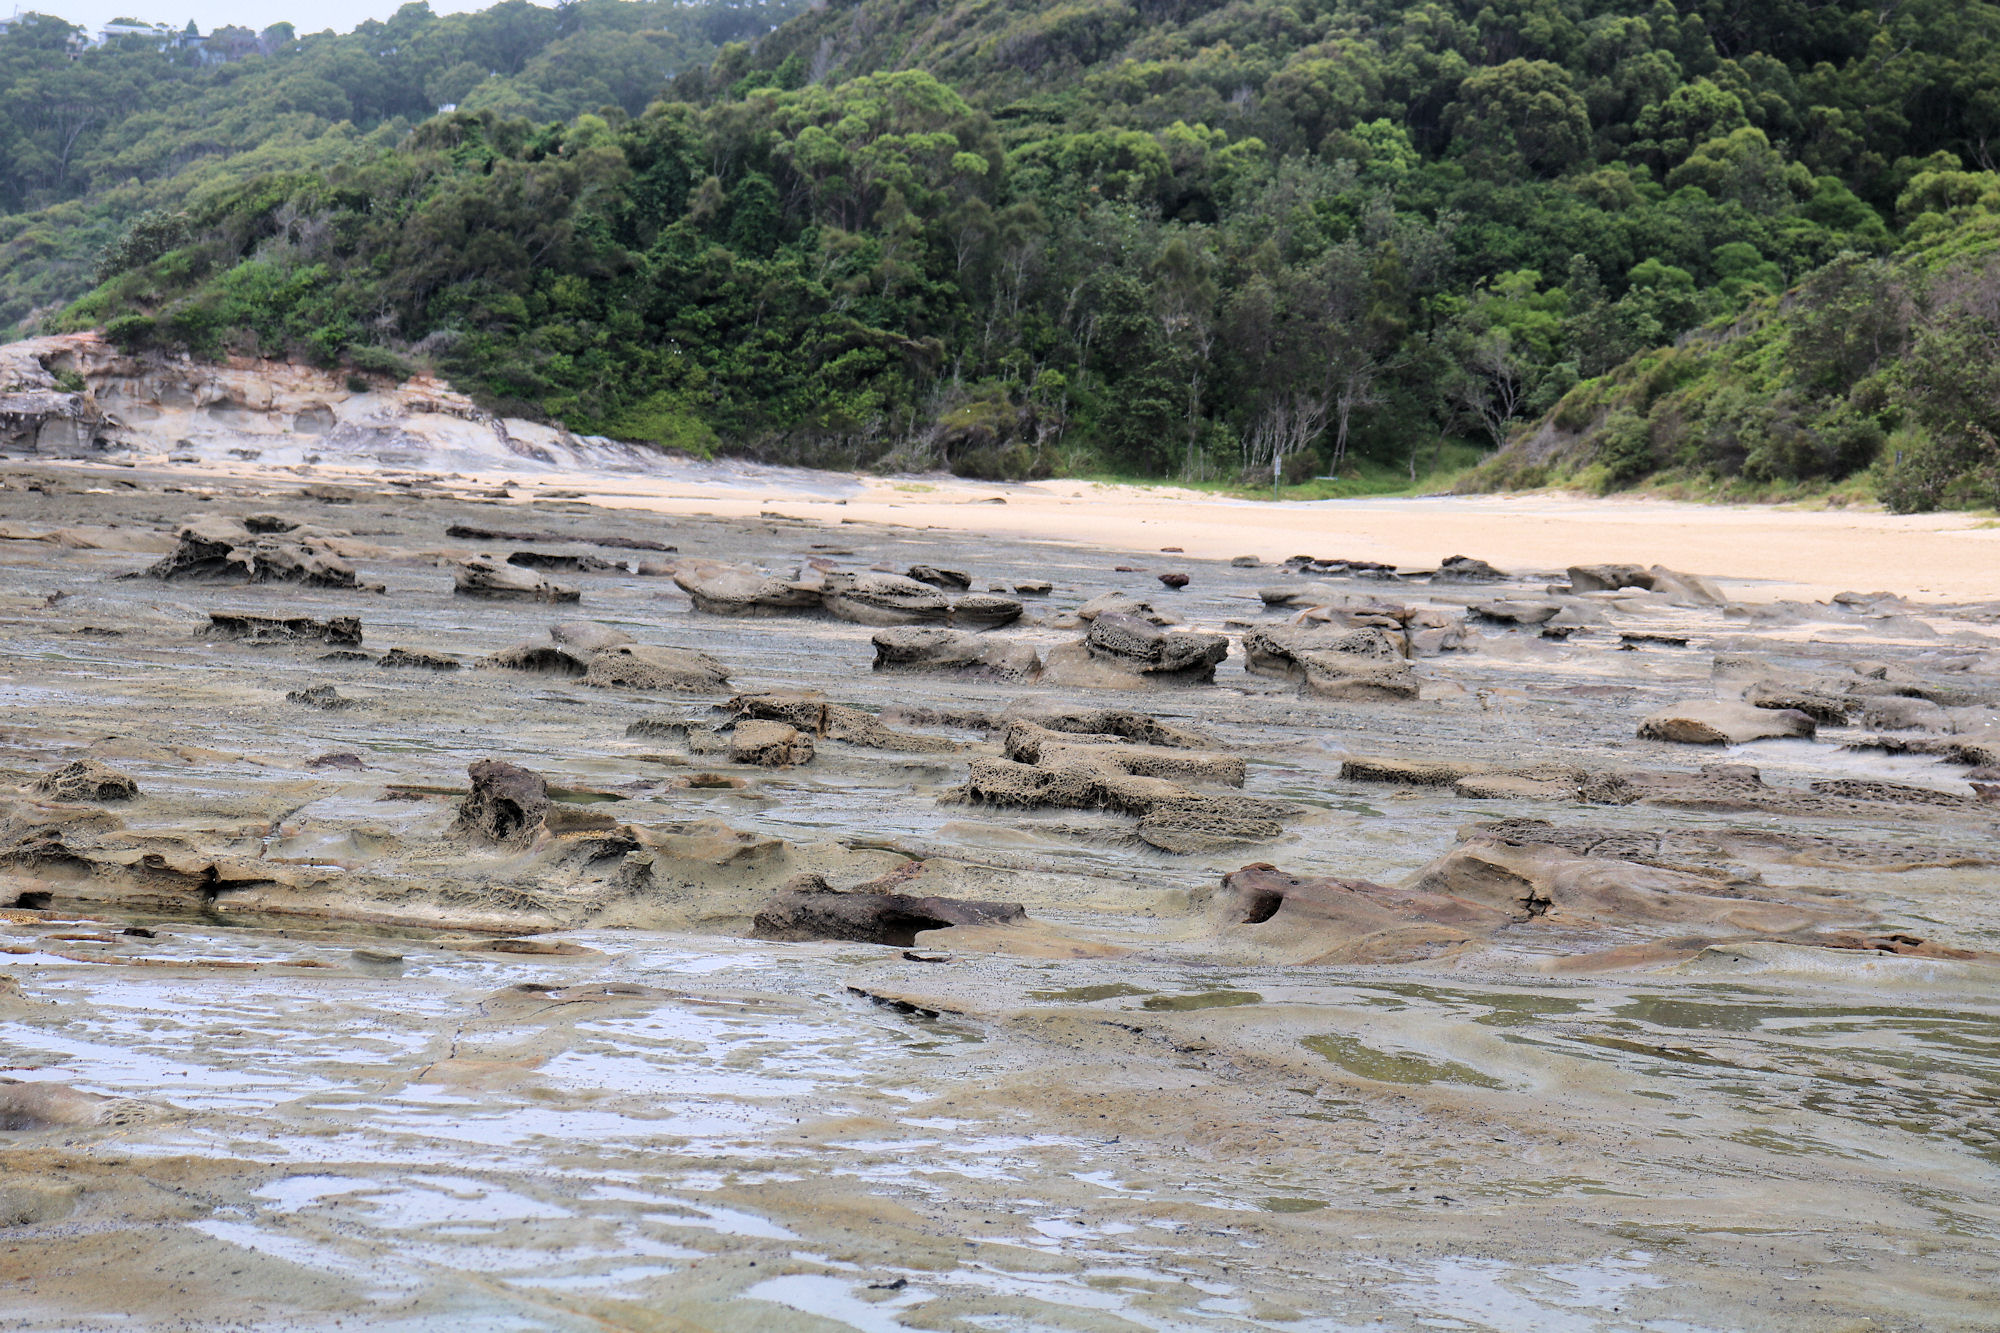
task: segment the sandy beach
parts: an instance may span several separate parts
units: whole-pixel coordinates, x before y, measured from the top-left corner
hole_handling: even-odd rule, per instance
[[[1294,555],[1379,561],[1410,569],[1431,568],[1450,554],[1474,555],[1502,568],[1559,571],[1572,564],[1607,562],[1659,564],[1725,581],[1742,600],[1824,599],[1843,591],[1895,590],[1906,598],[1955,601],[2000,595],[2000,523],[1981,515],[1946,513],[1899,516],[1871,510],[1708,504],[1552,493],[1277,502],[1228,498],[1185,489],[1060,480],[989,484],[940,475],[894,477],[667,458],[646,476],[625,470],[509,471],[504,460],[456,475],[485,486],[532,477],[534,487],[516,487],[524,501],[538,489],[561,488],[599,505],[678,516],[753,517],[769,512],[834,524],[844,519],[1127,552],[1174,547],[1193,559],[1226,559],[1249,554],[1273,564]],[[244,480],[289,470],[211,460],[199,465],[202,472]],[[380,479],[380,468],[319,466],[314,476]]]

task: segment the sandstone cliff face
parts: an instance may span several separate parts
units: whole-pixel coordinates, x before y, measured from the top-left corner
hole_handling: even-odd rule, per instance
[[[161,354],[126,354],[93,332],[36,338],[0,346],[0,454],[74,458],[107,455],[250,461],[283,466],[319,463],[435,468],[474,468],[499,462],[512,469],[533,471],[588,464],[616,470],[643,470],[657,453],[532,422],[494,416],[438,378],[419,376],[398,384],[375,376],[358,392],[346,374],[285,362],[236,358],[216,364]]]

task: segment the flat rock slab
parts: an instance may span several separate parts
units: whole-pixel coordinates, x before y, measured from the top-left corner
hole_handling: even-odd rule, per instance
[[[1806,713],[1791,709],[1760,708],[1741,701],[1695,700],[1653,713],[1642,722],[1637,731],[1638,738],[1699,745],[1731,745],[1769,739],[1811,738],[1816,735],[1816,723]]]
[[[1563,610],[1559,603],[1501,600],[1474,603],[1469,609],[1473,615],[1492,622],[1525,626],[1542,625],[1555,618]]]
[[[555,603],[580,601],[580,591],[554,583],[536,572],[484,557],[476,557],[454,563],[454,593],[458,595],[503,600],[522,600]]]
[[[819,609],[822,599],[820,588],[770,576],[749,566],[701,559],[678,561],[673,576],[677,585],[688,594],[696,611],[709,614],[750,616],[798,614]]]
[[[921,627],[903,627],[880,630],[871,638],[876,654],[873,669],[948,673],[1009,679],[1032,679],[1040,674],[1041,664],[1033,648],[969,631]]]
[[[724,691],[729,687],[729,673],[723,665],[697,650],[642,644],[619,644],[590,656],[583,679],[586,685],[695,693]]]

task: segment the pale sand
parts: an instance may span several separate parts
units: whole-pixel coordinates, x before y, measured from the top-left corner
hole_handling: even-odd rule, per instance
[[[837,523],[841,518],[1066,542],[1130,553],[1177,545],[1191,558],[1255,555],[1272,564],[1296,554],[1378,561],[1425,569],[1456,553],[1485,559],[1501,569],[1562,569],[1571,564],[1622,562],[1662,565],[1715,578],[1763,585],[1734,589],[1754,601],[1790,597],[1822,599],[1842,591],[1884,591],[1948,601],[2000,597],[2000,529],[1965,513],[1895,516],[1880,512],[1695,504],[1646,499],[1604,499],[1551,494],[1272,503],[1222,498],[1186,490],[1061,481],[1001,486],[950,479],[853,478],[853,491],[838,501],[813,488],[778,488],[774,475],[691,489],[684,478],[563,482],[610,506],[734,516],[768,511]],[[1006,504],[977,503],[998,495]]]
[[[1061,542],[1128,554],[1175,546],[1194,559],[1256,555],[1271,564],[1297,554],[1380,561],[1411,569],[1429,568],[1457,553],[1486,560],[1502,569],[1559,571],[1569,565],[1610,562],[1657,564],[1731,582],[1732,594],[1748,600],[1823,599],[1842,591],[1888,591],[1931,602],[2000,598],[2000,528],[1990,518],[1959,513],[1896,516],[1877,511],[1709,504],[1552,494],[1372,499],[1280,503],[1222,498],[1182,489],[1063,481],[995,485],[942,476],[904,478],[663,460],[658,473],[485,471],[453,474],[485,485],[512,478],[523,501],[537,490],[570,490],[607,507],[738,517],[770,512],[835,524],[844,519]],[[199,470],[247,479],[273,476],[276,468],[207,463]],[[328,479],[360,471],[321,467],[312,475]]]

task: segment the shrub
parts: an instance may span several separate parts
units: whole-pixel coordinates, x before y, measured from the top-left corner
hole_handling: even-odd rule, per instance
[[[149,316],[135,313],[114,318],[106,324],[104,331],[107,340],[127,353],[138,352],[154,343],[157,331],[156,322]]]
[[[1963,432],[1950,434],[1900,434],[1877,491],[1891,512],[1901,514],[1933,511],[1939,508],[2000,507],[2000,441],[1978,425],[1968,425]]]
[[[1600,431],[1594,460],[1604,468],[1607,488],[1622,486],[1639,479],[1655,467],[1653,444],[1647,422],[1631,409],[1621,409],[1609,415]]]
[[[387,376],[399,382],[409,379],[415,372],[415,368],[403,355],[389,348],[364,344],[350,347],[347,351],[347,360],[355,369],[365,373]]]
[[[101,284],[122,273],[144,267],[165,254],[186,244],[191,238],[189,219],[185,213],[171,213],[160,210],[150,210],[139,215],[118,239],[99,255],[94,274],[94,282]]]

